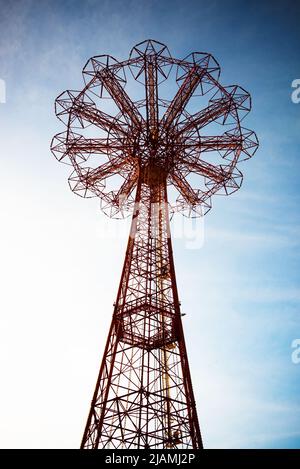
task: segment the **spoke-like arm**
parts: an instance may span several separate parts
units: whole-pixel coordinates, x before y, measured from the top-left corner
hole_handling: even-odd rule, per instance
[[[146,55],[145,60],[145,74],[146,96],[147,125],[148,129],[148,136],[153,139],[157,138],[158,122],[158,95],[157,72],[157,66],[155,61],[155,57]]]
[[[115,76],[113,72],[107,68],[106,68],[97,74],[101,82],[107,91],[113,99],[120,110],[129,124],[133,124],[135,127],[139,129],[143,120],[142,116],[121,85],[118,80]]]
[[[85,106],[85,105],[75,101],[70,110],[72,114],[81,119],[85,120],[90,123],[95,125],[100,128],[108,132],[113,130],[122,134],[122,135],[126,135],[126,129],[125,125],[120,124],[118,121],[111,116],[93,107],[89,106]]]
[[[108,154],[106,153],[111,153],[114,151],[121,151],[123,152],[126,147],[124,144],[116,142],[111,143],[106,140],[108,139],[87,139],[83,137],[78,138],[68,138],[66,141],[66,151],[69,153],[75,153],[79,152],[100,154],[103,153]],[[130,148],[128,145],[128,149]]]
[[[138,173],[134,172],[129,174],[120,188],[116,195],[116,199],[118,204],[122,204],[123,201],[127,200],[127,199],[133,190],[137,182],[138,177]]]
[[[227,151],[235,151],[243,149],[243,140],[241,136],[225,135],[220,136],[201,136],[200,140],[194,143],[190,143],[186,142],[185,148],[193,150],[200,150],[201,152],[218,151],[224,150]]]
[[[131,158],[121,159],[117,157],[117,158],[111,160],[95,169],[89,169],[84,177],[84,179],[87,185],[92,185],[96,182],[100,181],[108,177],[120,172],[120,170],[126,166],[130,162]]]
[[[200,129],[219,118],[229,113],[231,109],[232,105],[232,99],[224,98],[217,102],[208,106],[204,109],[184,120],[180,125],[178,129],[177,135],[185,133],[192,129]]]
[[[197,193],[190,185],[183,176],[178,176],[174,173],[172,173],[171,176],[172,181],[174,185],[187,202],[191,205],[194,205],[199,204],[200,200],[197,194]]]
[[[193,93],[203,77],[206,73],[206,70],[195,65],[188,71],[187,75],[170,104],[163,118],[163,126],[165,130],[168,130],[173,123],[175,123],[176,118],[179,117],[184,109]]]
[[[200,151],[211,151],[226,150],[231,151],[242,150],[243,146],[243,142],[241,137],[237,136],[203,136],[199,145]]]
[[[187,170],[209,178],[219,183],[228,177],[228,173],[223,170],[220,166],[215,166],[202,160],[197,161],[197,162],[186,160],[186,159],[182,161],[184,169],[188,169]]]

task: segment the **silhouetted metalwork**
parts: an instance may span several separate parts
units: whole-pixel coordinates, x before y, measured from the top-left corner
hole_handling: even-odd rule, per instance
[[[255,133],[241,126],[241,120],[251,109],[250,95],[240,86],[221,86],[219,81],[220,67],[210,54],[194,52],[182,60],[172,58],[167,47],[157,41],[147,40],[133,47],[128,60],[120,62],[107,54],[90,58],[83,70],[85,85],[82,91],[66,91],[56,99],[56,115],[67,125],[67,130],[54,137],[51,147],[56,159],[74,167],[69,182],[72,191],[83,197],[99,197],[103,211],[111,217],[123,217],[133,212],[132,222],[121,280],[114,309],[113,317],[82,443],[82,448],[202,448],[202,443],[184,339],[175,275],[169,224],[170,216],[177,211],[192,217],[204,215],[211,207],[211,196],[218,193],[227,195],[237,190],[242,182],[242,175],[237,168],[237,163],[253,156],[258,144]],[[173,200],[168,200],[167,186],[171,186]]]

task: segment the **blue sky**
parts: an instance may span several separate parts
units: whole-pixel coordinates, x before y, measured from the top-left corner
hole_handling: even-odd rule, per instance
[[[291,81],[300,77],[299,44],[299,3],[291,1],[135,1],[22,1],[18,2],[1,1],[0,36],[0,78],[6,81],[6,103],[0,103],[1,164],[1,321],[0,362],[2,378],[0,405],[0,446],[4,448],[77,448],[80,441],[112,312],[126,243],[126,231],[119,237],[106,235],[107,230],[117,231],[118,221],[110,221],[99,211],[97,200],[83,200],[70,193],[67,184],[68,168],[58,164],[49,151],[51,137],[63,129],[54,112],[54,100],[64,89],[78,89],[83,85],[81,71],[89,56],[106,53],[125,60],[133,45],[150,37],[166,43],[174,57],[182,58],[193,51],[211,52],[222,66],[220,80],[223,85],[239,84],[252,94],[253,109],[245,122],[246,127],[255,130],[261,145],[253,159],[239,165],[245,177],[241,190],[229,197],[214,197],[213,208],[204,220],[204,245],[199,249],[189,249],[185,239],[174,239],[175,260],[180,298],[185,314],[184,325],[204,445],[209,448],[300,448],[300,366],[291,362],[291,342],[300,336],[300,279],[299,275],[300,237],[300,167],[299,163],[300,105],[291,101]]]

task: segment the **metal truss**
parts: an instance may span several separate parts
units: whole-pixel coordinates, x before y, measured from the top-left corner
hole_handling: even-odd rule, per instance
[[[241,187],[242,175],[237,167],[240,162],[251,157],[257,149],[258,143],[255,133],[241,126],[241,121],[251,109],[250,94],[237,85],[223,86],[219,83],[220,67],[211,54],[194,52],[182,60],[173,58],[165,45],[153,40],[147,40],[133,47],[128,60],[120,62],[107,54],[91,58],[82,70],[86,86],[80,91],[65,91],[56,100],[56,115],[68,128],[53,138],[51,149],[58,161],[71,165],[73,170],[68,181],[72,191],[83,197],[99,197],[103,211],[107,216],[121,218],[133,213],[129,239],[112,321],[81,448],[202,448],[202,444],[184,339],[172,251],[169,220],[174,211],[192,217],[203,216],[211,207],[211,197],[215,194],[231,194]],[[129,97],[138,87],[142,93],[133,99]],[[175,194],[172,201],[167,198],[169,186]]]

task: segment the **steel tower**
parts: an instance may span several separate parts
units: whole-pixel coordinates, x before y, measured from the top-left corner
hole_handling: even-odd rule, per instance
[[[183,60],[172,58],[166,46],[156,41],[148,40],[134,46],[127,60],[120,62],[109,56],[97,56],[90,59],[82,70],[86,85],[82,91],[66,91],[56,99],[56,115],[68,126],[66,131],[54,137],[51,148],[57,159],[74,167],[69,180],[71,190],[84,197],[100,197],[102,211],[111,217],[122,217],[132,212],[132,221],[125,258],[111,325],[81,446],[88,449],[105,448],[173,448],[196,449],[202,448],[202,443],[184,338],[176,281],[169,224],[170,216],[177,210],[188,216],[202,216],[211,208],[210,197],[217,193],[229,194],[241,187],[242,175],[236,166],[238,162],[253,156],[258,144],[255,133],[242,127],[240,121],[251,108],[250,95],[237,85],[222,87],[219,82],[219,65],[209,53],[192,53]],[[131,99],[124,86],[133,94],[137,88],[136,81],[142,85],[143,94]],[[168,185],[177,191],[177,198],[168,201]],[[159,85],[164,97],[158,95]],[[224,125],[227,129],[220,133]]]

